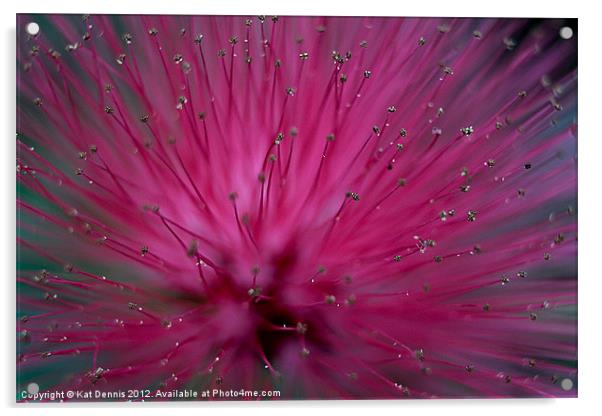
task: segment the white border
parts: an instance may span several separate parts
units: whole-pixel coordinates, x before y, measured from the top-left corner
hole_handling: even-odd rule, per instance
[[[581,8],[574,3],[557,1],[531,2],[520,0],[504,0],[483,6],[482,2],[466,0],[432,1],[409,1],[396,3],[384,0],[345,1],[329,0],[306,0],[296,1],[258,0],[249,1],[241,0],[189,0],[169,1],[143,0],[139,1],[107,0],[78,1],[60,0],[47,1],[41,0],[27,0],[20,3],[16,8],[20,13],[55,13],[59,12],[82,13],[151,14],[227,14],[248,15],[267,14],[286,15],[321,15],[366,16],[423,16],[510,17],[577,17]]]
[[[363,414],[374,409],[381,414],[399,414],[403,412],[418,412],[422,415],[460,415],[474,414],[490,416],[532,412],[548,415],[589,414],[596,408],[600,408],[599,389],[602,385],[600,330],[601,267],[600,256],[602,233],[600,222],[602,203],[599,188],[602,182],[601,165],[602,149],[599,124],[602,96],[602,73],[600,40],[600,13],[596,12],[594,2],[556,1],[501,0],[496,2],[461,0],[433,1],[400,1],[397,5],[391,0],[340,1],[312,0],[287,1],[283,0],[89,0],[85,1],[55,0],[23,0],[16,4],[7,4],[2,0],[2,52],[2,98],[1,125],[3,129],[0,170],[1,218],[0,258],[3,301],[2,334],[2,375],[0,379],[1,406],[8,409],[6,413],[57,415],[71,414],[104,415],[107,411],[132,415],[163,415],[171,410],[180,414],[219,413],[233,414],[244,413],[306,415],[311,412]],[[89,404],[45,407],[17,406],[13,403],[15,387],[14,356],[15,276],[15,141],[15,16],[16,12],[29,13],[213,14],[342,15],[533,17],[579,17],[579,290],[579,399],[551,400],[476,400],[328,402],[244,403],[187,403],[131,404],[127,410],[120,405]]]

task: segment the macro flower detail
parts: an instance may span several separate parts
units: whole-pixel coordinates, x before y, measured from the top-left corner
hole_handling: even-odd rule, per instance
[[[571,20],[218,16],[19,15],[17,50],[17,391],[35,382],[41,391],[96,390],[109,400],[174,399],[168,392],[221,390],[278,391],[280,399],[354,399],[476,397],[574,397],[577,393],[577,228],[576,223],[577,41],[558,34]],[[127,398],[111,394],[132,389],[149,391],[152,396]],[[39,24],[39,33],[28,35],[23,29],[30,21]],[[245,395],[228,399],[270,399]]]

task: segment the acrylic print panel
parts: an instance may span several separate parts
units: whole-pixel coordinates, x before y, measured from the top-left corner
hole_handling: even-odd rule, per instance
[[[17,204],[18,210],[17,401],[236,400],[575,397],[577,393],[576,151],[577,135],[577,20],[233,16],[18,15],[17,22]]]

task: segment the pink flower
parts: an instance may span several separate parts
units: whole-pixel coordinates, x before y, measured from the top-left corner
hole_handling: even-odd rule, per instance
[[[562,39],[558,30],[573,23],[559,20],[299,17],[99,16],[19,15],[18,30],[35,20],[42,30],[35,36],[18,36],[18,389],[36,382],[42,391],[95,389],[106,393],[148,388],[148,400],[166,399],[155,391],[215,390],[281,391],[280,399],[307,399],[576,396],[576,39]],[[106,395],[99,399],[128,399]]]

